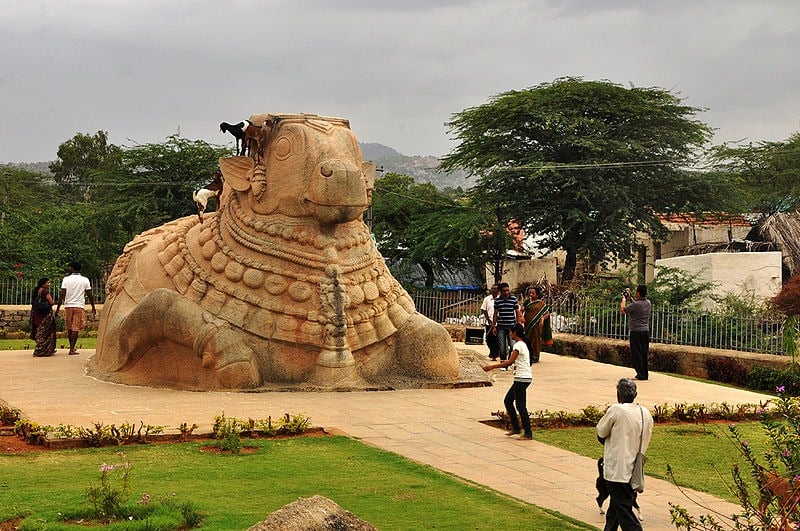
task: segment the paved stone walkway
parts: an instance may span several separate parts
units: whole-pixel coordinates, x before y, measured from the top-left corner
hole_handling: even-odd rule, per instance
[[[33,358],[30,351],[0,351],[0,398],[42,425],[68,424],[89,426],[96,422],[120,424],[124,421],[166,426],[174,434],[181,423],[199,423],[202,431],[210,432],[214,416],[224,412],[227,417],[254,418],[301,413],[310,417],[313,425],[336,429],[352,437],[529,502],[602,528],[604,521],[595,504],[596,461],[534,441],[522,441],[506,437],[502,431],[479,422],[492,418],[491,412],[504,408],[501,402],[512,378],[511,373],[496,371],[496,386],[448,390],[413,390],[341,393],[243,393],[179,391],[112,384],[85,376],[85,363],[94,351],[82,350],[80,356],[68,356],[62,349],[52,358]],[[529,410],[578,411],[590,404],[601,406],[614,402],[616,380],[633,374],[631,369],[543,353],[541,362],[534,366],[534,383],[528,390]],[[638,403],[648,406],[665,403],[756,403],[768,399],[766,395],[652,373],[649,382],[640,382]],[[668,482],[649,478],[646,492],[639,497],[646,530],[671,530],[667,501],[677,502],[696,514],[703,512]],[[691,496],[723,514],[733,514],[737,506],[694,491]],[[485,346],[468,346],[486,355]]]

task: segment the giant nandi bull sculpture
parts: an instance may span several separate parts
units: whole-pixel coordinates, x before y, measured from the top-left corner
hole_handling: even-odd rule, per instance
[[[362,220],[374,183],[374,165],[363,162],[360,149],[347,120],[311,115],[255,115],[250,120],[263,128],[258,148],[247,157],[237,156],[219,160],[225,181],[222,206],[201,225],[195,215],[182,218],[140,234],[126,246],[109,279],[95,356],[90,360],[90,374],[121,383],[203,390],[284,386],[298,388],[353,389],[454,381],[459,377],[459,357],[445,328],[417,313],[412,300],[387,269]]]

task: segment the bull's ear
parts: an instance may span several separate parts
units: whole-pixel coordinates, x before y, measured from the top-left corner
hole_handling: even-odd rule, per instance
[[[370,190],[374,189],[374,184],[376,176],[376,163],[369,161],[362,161],[362,172],[364,176],[367,189]]]
[[[255,164],[254,160],[250,157],[240,156],[233,156],[235,157],[219,158],[219,166],[223,174],[226,183],[232,188],[238,191],[245,191],[249,189],[251,184],[250,179],[253,175]]]

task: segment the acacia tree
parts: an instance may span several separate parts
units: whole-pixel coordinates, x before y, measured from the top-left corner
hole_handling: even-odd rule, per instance
[[[63,197],[75,200],[83,200],[87,202],[91,199],[92,181],[95,173],[105,167],[108,162],[119,153],[119,147],[108,143],[108,133],[104,131],[98,131],[93,135],[78,133],[71,139],[60,144],[57,153],[58,159],[49,165],[50,169]]]
[[[794,133],[786,141],[776,142],[761,142],[754,145],[724,145],[713,148],[711,152],[716,171],[722,172],[729,178],[738,181],[742,191],[740,197],[743,202],[742,209],[746,211],[755,211],[767,215],[794,210],[800,206],[800,133]]]
[[[382,253],[389,258],[406,265],[404,273],[408,273],[409,265],[417,265],[425,272],[424,285],[432,288],[437,277],[447,271],[452,272],[460,268],[472,268],[481,278],[486,260],[486,253],[496,246],[505,248],[508,237],[504,230],[495,230],[491,211],[472,205],[461,192],[446,193],[438,190],[430,183],[415,183],[412,177],[395,173],[390,173],[376,180],[373,198],[373,231]]]
[[[471,192],[473,203],[493,205],[507,220],[516,219],[528,233],[538,235],[541,247],[551,250],[564,249],[567,254],[563,277],[565,281],[573,278],[578,255],[586,256],[591,264],[631,257],[637,230],[661,239],[667,234],[657,214],[714,211],[725,196],[720,187],[728,183],[688,169],[712,134],[709,126],[693,118],[701,109],[684,105],[679,98],[663,88],[628,88],[606,81],[587,81],[571,77],[493,96],[488,103],[456,113],[446,125],[459,143],[441,162],[441,169],[449,171],[460,168],[479,179]]]
[[[49,219],[54,206],[52,202],[52,186],[48,186],[45,176],[23,169],[6,165],[0,165],[0,277],[10,277],[16,275],[32,275],[44,273],[50,251],[48,245],[38,242],[32,237],[42,220]]]
[[[192,191],[212,181],[221,157],[232,155],[230,148],[213,145],[201,140],[192,140],[173,135],[161,143],[143,144],[122,148],[116,156],[110,159],[96,175],[97,185],[104,188],[103,210],[119,221],[131,237],[140,232],[174,219],[196,213],[196,206],[192,200]]]

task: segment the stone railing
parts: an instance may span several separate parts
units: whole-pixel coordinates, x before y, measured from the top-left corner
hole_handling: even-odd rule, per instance
[[[29,330],[30,307],[21,305],[5,305],[0,307],[0,331],[9,332],[16,332]],[[97,314],[93,316],[87,304],[87,330],[96,330],[98,326],[100,317],[102,312],[103,305],[96,305]],[[63,307],[59,313],[62,320],[64,316]]]

